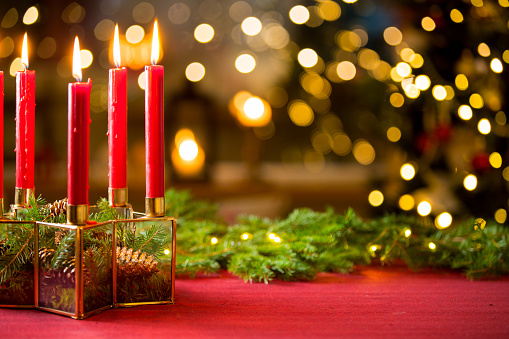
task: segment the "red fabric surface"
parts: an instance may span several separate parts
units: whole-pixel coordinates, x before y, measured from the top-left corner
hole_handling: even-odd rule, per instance
[[[0,337],[7,338],[241,338],[360,337],[379,338],[389,337],[416,338],[430,337],[453,338],[509,338],[509,278],[487,281],[470,281],[458,273],[434,272],[412,273],[405,268],[365,267],[350,275],[320,274],[315,281],[294,283],[277,281],[270,284],[248,284],[225,273],[211,277],[201,277],[194,279],[177,279],[176,284],[176,305],[157,305],[109,310],[84,320],[76,320],[36,310],[0,309]]]

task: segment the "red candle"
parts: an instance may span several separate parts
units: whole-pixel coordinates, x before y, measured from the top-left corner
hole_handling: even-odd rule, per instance
[[[35,144],[35,71],[31,70],[27,70],[28,66],[27,39],[27,34],[25,33],[23,42],[22,55],[22,63],[25,70],[16,72],[16,187],[24,189],[34,189],[34,166]]]
[[[154,24],[154,29],[152,45],[152,65],[145,66],[145,77],[146,81],[145,98],[145,146],[146,168],[146,198],[157,198],[164,197],[164,80],[164,67],[160,65],[155,65],[159,57],[159,46],[157,24],[157,20]]]
[[[90,102],[91,80],[85,83],[80,81],[82,76],[79,43],[77,36],[74,43],[73,62],[73,75],[77,81],[76,83],[69,83],[68,88],[68,180],[67,186],[68,192],[68,205],[88,205],[89,173],[89,131],[90,117],[89,112]]]
[[[4,75],[3,71],[0,71],[0,199],[4,198],[3,197],[3,177],[4,157],[3,151],[4,147]],[[0,211],[0,214],[4,212]]]
[[[113,52],[113,57],[116,68],[109,69],[108,104],[108,134],[109,156],[109,188],[119,189],[127,187],[126,169],[127,165],[127,91],[126,78],[127,72],[125,67],[120,68],[120,50],[118,34],[118,24],[115,29]]]

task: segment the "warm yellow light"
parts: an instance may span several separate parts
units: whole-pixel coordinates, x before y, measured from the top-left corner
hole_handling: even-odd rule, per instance
[[[139,87],[143,90],[145,90],[146,85],[145,72],[144,70],[143,73],[142,71],[138,77],[138,82],[137,80]]]
[[[451,20],[456,23],[461,23],[464,19],[462,14],[459,10],[455,9],[453,9],[452,11],[451,9],[450,16]]]
[[[164,252],[165,255],[169,255],[170,254],[170,250],[169,249],[165,249]]]
[[[356,73],[356,68],[354,64],[348,61],[341,61],[337,66],[336,70],[339,77],[340,78],[345,81],[351,80],[355,77]]]
[[[198,25],[195,29],[194,34],[194,36],[197,41],[201,43],[206,43],[210,42],[213,38],[215,33],[213,28],[211,25],[203,23],[203,24]]]
[[[119,36],[118,28],[118,24],[116,24],[114,32],[113,51],[113,57],[114,63],[117,68],[120,67],[121,63],[120,49]]]
[[[190,81],[195,82],[202,80],[205,74],[205,68],[201,63],[197,62],[193,62],[186,67],[185,74],[186,78]]]
[[[444,212],[440,214],[435,218],[435,226],[440,229],[446,228],[450,226],[452,223],[452,218],[451,214],[447,212]]]
[[[25,70],[26,69],[27,69],[29,64],[28,60],[28,56],[27,39],[27,33],[25,33],[24,36],[23,40],[21,58],[21,62]]]
[[[477,178],[475,175],[471,174],[469,175],[468,175],[464,178],[463,183],[464,187],[469,191],[474,191],[477,186]]]
[[[288,113],[292,121],[295,125],[302,126],[308,126],[313,122],[314,118],[314,113],[310,106],[305,102],[301,100],[294,100],[289,104],[288,109]]]
[[[300,65],[304,67],[308,68],[312,67],[316,65],[318,61],[318,55],[313,49],[307,48],[301,50],[298,54],[297,58]]]
[[[132,25],[126,30],[125,37],[128,42],[132,44],[136,44],[143,40],[145,33],[144,29],[141,26],[137,25]]]
[[[419,90],[424,91],[428,89],[430,87],[431,83],[430,78],[426,75],[420,75],[415,78],[415,84]]]
[[[404,89],[405,95],[410,98],[413,99],[417,98],[420,94],[420,91],[415,84],[409,84],[404,87]]]
[[[400,30],[398,28],[394,27],[389,27],[384,30],[383,36],[387,44],[394,46],[395,46],[401,43],[402,39],[402,34]]]
[[[212,237],[210,242],[212,243],[210,244],[217,244],[218,243],[218,239],[216,237]]]
[[[368,200],[371,205],[376,207],[381,205],[383,203],[384,199],[383,193],[378,190],[375,190],[371,192],[368,197]]]
[[[269,239],[273,239],[272,240],[277,236],[273,233],[271,233],[268,235]]]
[[[85,49],[80,51],[81,64],[81,68],[87,68],[92,64],[93,60],[93,55],[91,51]]]
[[[255,120],[260,118],[263,115],[264,111],[264,104],[262,100],[258,97],[252,97],[248,99],[247,99],[244,105],[244,111],[248,118]]]
[[[393,81],[398,82],[400,82],[405,79],[399,75],[396,67],[393,67],[390,71],[390,76]]]
[[[421,21],[421,25],[425,31],[433,31],[436,27],[436,25],[434,21],[431,17],[424,17]]]
[[[360,50],[357,55],[357,59],[360,66],[368,70],[374,70],[380,63],[380,58],[379,54],[375,51],[370,49],[365,48],[361,50]]]
[[[363,165],[367,165],[371,164],[374,160],[376,155],[375,156],[375,151],[373,147],[368,141],[361,139],[356,141],[353,147],[353,153],[354,157],[359,163]]]
[[[483,118],[483,119],[480,120],[478,124],[478,129],[480,133],[486,135],[490,133],[491,131],[491,125],[488,119]]]
[[[469,102],[472,107],[478,109],[482,108],[484,105],[484,101],[483,97],[479,94],[477,93],[473,93],[469,98]]]
[[[509,167],[505,167],[503,171],[502,170],[502,175],[504,179],[504,180],[509,181]]]
[[[159,39],[158,26],[157,20],[154,21],[153,35],[152,40],[151,58],[151,62],[154,66],[158,62],[160,53]]]
[[[492,152],[489,157],[489,161],[492,167],[496,168],[500,168],[502,165],[502,156],[497,152]]]
[[[507,118],[504,112],[503,111],[499,111],[495,116],[495,120],[499,125],[504,126],[507,122]]]
[[[506,8],[509,7],[509,0],[498,0],[499,5]]]
[[[455,83],[456,87],[460,90],[465,90],[468,88],[469,84],[467,77],[463,74],[458,74],[455,79]]]
[[[297,5],[297,6],[292,7],[289,13],[290,20],[294,23],[299,25],[302,24],[306,23],[309,19],[310,18],[310,14],[307,8],[301,5]]]
[[[392,106],[398,108],[404,105],[404,99],[403,95],[397,92],[394,93],[392,93],[389,99],[390,102]]]
[[[430,241],[428,245],[429,249],[431,249],[433,251],[435,250],[437,246],[436,245],[435,243],[431,242]]]
[[[410,65],[414,68],[418,68],[422,67],[424,63],[424,59],[422,56],[422,55],[415,53],[417,54],[412,55],[412,56],[410,59]]]
[[[489,47],[486,43],[480,43],[478,46],[478,51],[479,55],[483,56],[484,57],[488,57],[491,53],[491,51]]]
[[[396,70],[399,76],[404,78],[410,75],[412,71],[412,69],[409,64],[404,62],[401,62],[396,65]]]
[[[245,233],[244,232],[241,236],[241,239],[246,240],[249,238],[249,234]]]
[[[12,77],[16,76],[16,72],[25,70],[21,62],[21,58],[20,57],[16,57],[12,62],[10,66],[10,70],[9,72]]]
[[[414,177],[416,173],[414,166],[408,163],[405,163],[400,169],[400,174],[403,179],[408,181],[414,178]]]
[[[332,138],[332,149],[334,153],[341,156],[345,156],[346,155],[351,151],[352,147],[352,143],[350,138],[343,132],[335,132]]]
[[[248,17],[242,21],[241,28],[243,32],[247,35],[252,36],[259,34],[262,29],[262,24],[260,20],[258,18],[254,17]]]
[[[505,223],[507,219],[507,211],[504,209],[500,208],[495,212],[494,217],[495,221],[501,224]]]
[[[236,58],[235,65],[236,69],[241,73],[245,73],[243,74],[249,73],[254,70],[256,66],[256,62],[253,56],[249,54],[243,54]]]
[[[435,85],[432,90],[432,93],[435,99],[439,101],[443,101],[446,97],[447,96],[447,92],[444,86],[439,85]]]
[[[466,105],[461,105],[458,109],[458,114],[461,119],[465,120],[469,120],[472,118],[473,114],[473,112],[470,106]]]
[[[392,142],[396,142],[400,140],[401,136],[401,132],[399,128],[395,127],[390,127],[387,131],[387,136],[388,140]]]
[[[501,73],[503,70],[503,65],[499,58],[493,58],[490,64],[490,66],[493,72],[497,73]]]
[[[430,214],[432,209],[431,204],[427,201],[421,201],[417,206],[417,210],[418,214],[422,216],[426,216]]]
[[[505,63],[509,63],[509,50],[506,50],[504,51],[502,56]]]
[[[322,18],[327,21],[332,21],[336,20],[340,17],[341,13],[341,9],[340,7],[336,2],[327,0],[325,1],[321,1],[318,3],[317,10],[318,15]]]
[[[410,229],[405,229],[404,234],[406,238],[409,238],[411,236],[412,232]]]
[[[399,53],[403,61],[410,62],[410,61],[412,57],[415,53],[411,48],[405,47]]]
[[[195,159],[197,157],[198,153],[198,146],[195,140],[193,139],[189,139],[182,141],[178,147],[179,156],[185,161],[191,161]]]
[[[73,58],[72,74],[76,81],[80,82],[82,79],[81,58],[81,54],[80,50],[78,37],[76,35],[74,43]]]
[[[281,242],[281,238],[277,236],[275,236],[273,240],[274,242],[279,243]]]
[[[452,100],[454,98],[455,94],[454,90],[451,86],[447,85],[443,87],[446,91],[446,96],[445,100]]]
[[[372,252],[376,252],[376,251],[378,248],[378,246],[376,245],[372,245],[370,248],[370,249]]]
[[[408,211],[412,209],[413,208],[415,204],[415,200],[414,199],[411,195],[407,194],[406,194],[402,196],[401,196],[398,202],[399,206],[402,210]]]
[[[23,19],[23,23],[27,25],[30,25],[36,22],[38,18],[39,12],[38,14],[38,10],[35,6],[31,6],[25,13]]]

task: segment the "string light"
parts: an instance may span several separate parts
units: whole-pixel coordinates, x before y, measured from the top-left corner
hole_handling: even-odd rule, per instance
[[[429,242],[428,244],[428,248],[433,251],[435,251],[437,247],[435,243],[433,242]]]
[[[463,183],[464,187],[469,191],[472,191],[476,189],[477,185],[477,177],[471,173],[464,178]]]
[[[210,242],[212,243],[210,244],[214,244],[213,245],[218,243],[218,239],[216,237],[212,237],[214,238],[211,238]]]
[[[422,216],[426,216],[430,214],[432,209],[431,204],[427,201],[423,201],[418,204],[417,209],[418,214]]]
[[[440,229],[446,228],[450,226],[452,223],[452,218],[451,214],[447,212],[443,212],[436,217],[435,222],[435,226]]]
[[[404,235],[407,239],[408,238],[411,236],[412,232],[411,230],[407,228],[407,229],[404,230]]]
[[[170,254],[170,250],[168,249],[164,249],[164,253],[165,255],[169,255]]]

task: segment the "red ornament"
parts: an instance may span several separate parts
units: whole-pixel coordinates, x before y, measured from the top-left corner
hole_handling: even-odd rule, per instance
[[[481,153],[476,155],[472,158],[472,159],[471,163],[474,170],[479,173],[485,173],[489,171],[490,170],[489,155],[486,153]]]

